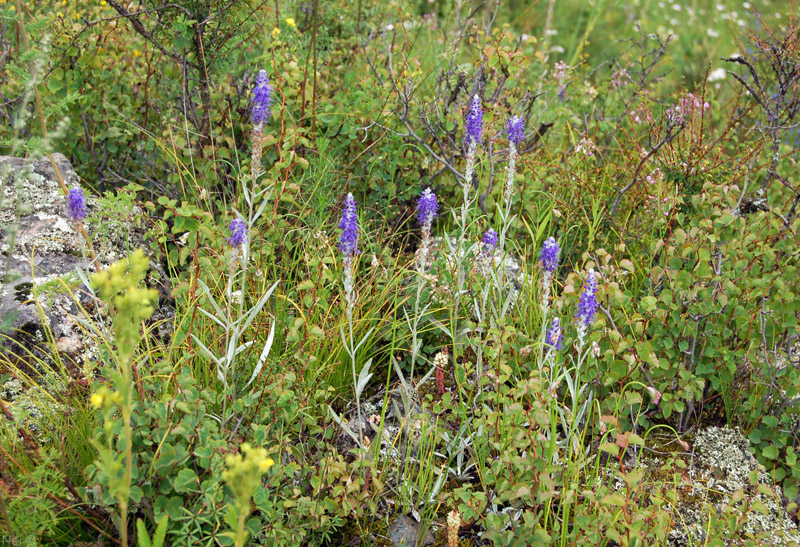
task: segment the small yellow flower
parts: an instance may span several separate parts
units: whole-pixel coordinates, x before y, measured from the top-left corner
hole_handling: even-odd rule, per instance
[[[275,27],[272,31],[272,34],[273,38],[277,38],[280,34],[280,32],[281,32],[279,28]]]
[[[296,24],[293,18],[289,17],[290,18],[286,18],[285,21],[287,24],[288,25],[292,27],[296,27]]]
[[[101,6],[106,6],[107,4],[106,0],[101,0],[100,5]]]
[[[61,4],[63,5],[61,6],[67,6],[67,0],[62,0]]]
[[[259,463],[259,469],[262,473],[263,472],[267,471],[275,462],[272,458],[266,458]]]
[[[98,409],[103,406],[104,399],[102,395],[98,393],[94,393],[96,394],[91,395],[90,400],[91,405],[95,408]]]
[[[134,57],[138,57],[137,58],[141,56],[141,52],[137,49],[134,49],[133,53]]]

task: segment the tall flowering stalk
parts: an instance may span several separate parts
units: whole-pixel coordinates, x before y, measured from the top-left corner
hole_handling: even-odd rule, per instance
[[[418,253],[417,268],[420,273],[424,273],[429,266],[429,258],[432,245],[432,241],[431,230],[433,221],[438,213],[438,205],[435,193],[429,187],[422,192],[417,204],[417,217],[421,226],[422,238],[420,247]]]
[[[590,268],[583,286],[583,290],[580,296],[578,305],[575,316],[575,320],[577,324],[578,347],[580,352],[583,346],[586,334],[594,319],[597,308],[596,292],[598,287],[594,270]]]
[[[466,160],[466,168],[463,183],[463,198],[460,215],[454,215],[458,230],[458,238],[454,240],[446,237],[445,241],[449,248],[450,254],[454,257],[455,287],[453,294],[453,305],[451,311],[451,319],[453,326],[451,330],[451,334],[453,345],[453,358],[457,363],[457,338],[452,333],[457,332],[455,324],[458,320],[461,300],[465,293],[466,272],[465,263],[469,254],[467,243],[469,228],[468,220],[470,208],[472,201],[469,190],[474,176],[474,167],[477,150],[482,138],[483,124],[483,111],[480,98],[476,93],[469,104],[469,110],[465,119],[464,142],[467,149]]]
[[[469,188],[472,183],[474,175],[474,164],[478,146],[482,139],[483,123],[483,111],[481,101],[477,94],[473,96],[465,122],[465,135],[464,139],[467,147],[466,164],[463,190],[464,200],[465,204],[469,202]]]
[[[339,225],[341,231],[339,248],[343,258],[343,281],[346,304],[346,314],[349,330],[349,341],[345,337],[343,329],[341,332],[342,338],[351,359],[351,369],[357,409],[358,429],[357,433],[348,430],[360,446],[364,446],[363,427],[360,400],[360,395],[371,376],[369,372],[371,360],[366,362],[359,373],[357,371],[356,352],[371,334],[371,329],[357,345],[354,340],[353,312],[356,300],[354,285],[354,264],[355,258],[360,252],[358,247],[359,231],[356,203],[352,193],[348,193],[345,199],[342,215]]]
[[[514,116],[507,121],[506,133],[509,142],[508,153],[507,178],[503,195],[507,210],[509,209],[513,193],[516,159],[519,146],[524,139],[524,123],[522,119],[517,116]]]
[[[483,121],[483,111],[481,101],[476,93],[471,101],[465,124],[465,142],[467,146],[467,160],[465,176],[467,183],[471,183],[474,172],[474,161],[478,144],[482,141]]]
[[[359,254],[358,243],[359,229],[357,220],[356,203],[352,193],[348,193],[345,200],[341,220],[339,226],[341,230],[339,249],[342,253],[343,259],[343,282],[345,291],[346,305],[346,310],[348,321],[352,322],[352,315],[355,302],[353,269],[354,259],[357,254]]]
[[[251,177],[254,183],[260,173],[261,167],[261,159],[263,151],[263,139],[264,125],[268,122],[271,117],[271,107],[273,99],[273,89],[270,83],[266,70],[260,70],[256,78],[253,94],[251,101],[251,120],[253,125],[252,138],[251,163]]]
[[[540,252],[540,259],[542,266],[542,302],[541,300],[542,309],[546,311],[549,307],[549,301],[551,284],[558,264],[560,249],[558,244],[554,237],[548,237],[545,241]]]
[[[208,286],[202,280],[198,281],[215,312],[202,311],[225,329],[224,349],[219,356],[192,333],[192,338],[203,354],[215,364],[217,379],[222,383],[225,393],[220,423],[224,429],[229,418],[227,410],[229,399],[235,400],[237,386],[231,379],[231,373],[235,368],[237,356],[254,342],[241,342],[244,334],[271,296],[280,281],[277,281],[264,291],[252,307],[247,308],[248,268],[250,245],[250,235],[268,203],[274,186],[268,185],[258,190],[257,180],[260,175],[264,127],[271,117],[272,90],[266,71],[262,70],[257,75],[252,94],[250,115],[253,126],[251,149],[251,176],[241,176],[239,180],[240,187],[246,206],[241,212],[234,209],[234,217],[228,226],[229,236],[225,239],[231,250],[231,260],[224,301],[217,301]],[[268,357],[274,340],[275,324],[273,320],[263,348],[248,381],[245,385],[245,390],[256,380]],[[233,290],[238,281],[238,291]]]

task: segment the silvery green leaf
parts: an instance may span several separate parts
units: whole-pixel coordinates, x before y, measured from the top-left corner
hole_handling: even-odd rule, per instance
[[[431,378],[437,368],[434,365],[417,383],[417,389],[418,389],[422,386]]]
[[[437,319],[433,318],[430,318],[432,324],[433,324],[445,333],[448,337],[452,338],[451,330],[447,328],[442,322]]]
[[[235,353],[239,337],[238,329],[234,328],[234,332],[231,334],[226,353],[225,357],[225,361],[228,365],[232,363]]]
[[[242,327],[242,331],[248,327],[255,317],[260,311],[280,281],[278,280],[273,284],[259,300],[255,306],[246,314],[246,318]]]
[[[239,346],[236,350],[235,355],[237,355],[252,345],[255,341],[256,340],[253,340],[240,345]]]
[[[227,328],[226,325],[215,316],[209,312],[202,308],[198,307],[197,310],[204,314],[206,316],[214,321],[224,329]]]
[[[342,341],[347,353],[351,358],[352,360],[353,356],[353,351],[345,335],[343,327],[340,327],[340,333]]]
[[[405,379],[402,371],[396,359],[392,358],[392,362],[396,372],[400,380],[403,389],[403,393],[407,392],[409,387]]]
[[[202,280],[198,280],[198,282],[203,289],[206,296],[208,298],[217,314],[218,317],[226,317],[226,315],[218,304],[216,300],[212,295],[209,288]]]
[[[361,442],[353,431],[349,427],[344,421],[341,417],[339,417],[332,407],[329,404],[329,409],[332,416],[334,420],[342,429],[346,433],[361,447]]]
[[[91,285],[91,281],[83,270],[78,268],[74,271],[79,278],[83,285],[89,292],[93,297],[96,297],[95,293]]]
[[[257,210],[253,217],[253,222],[261,216],[265,207],[269,202],[269,200],[268,199],[264,199]],[[260,197],[261,193],[259,193]]]
[[[202,353],[216,364],[219,365],[220,363],[218,358],[212,354],[212,353],[199,339],[196,335],[192,334],[192,339],[197,343],[200,348]]]
[[[364,365],[361,370],[359,374],[356,387],[356,394],[360,397],[361,393],[368,382],[372,375],[369,371],[370,367],[372,363],[372,359],[369,359]]]
[[[273,319],[268,337],[257,363],[257,364],[250,378],[245,387],[247,388],[256,378],[260,372],[269,354],[274,340],[275,324],[276,323]]]
[[[428,496],[428,503],[436,503],[436,497],[439,492],[444,484],[444,480],[448,476],[440,471],[438,480],[436,478],[436,484],[433,485],[430,496]]]
[[[376,329],[373,327],[371,327],[354,348],[354,352],[356,351],[364,344],[374,331]]]

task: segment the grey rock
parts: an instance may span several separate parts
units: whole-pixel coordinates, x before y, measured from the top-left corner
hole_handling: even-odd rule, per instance
[[[0,343],[0,349],[8,360],[28,373],[48,359],[46,350],[55,347],[67,364],[79,365],[93,348],[86,347],[90,342],[73,318],[95,311],[93,300],[74,272],[78,268],[90,275],[89,258],[85,240],[68,218],[66,200],[62,187],[49,159],[32,160],[0,156],[0,325],[6,319],[7,332]],[[101,268],[127,255],[130,249],[144,246],[142,229],[111,220],[104,227],[120,224],[119,230],[104,229],[103,234],[92,234],[90,225],[86,224]],[[55,162],[67,188],[78,184],[78,177],[67,159],[62,154],[54,154]],[[90,213],[98,207],[90,197],[86,202]],[[161,271],[160,279],[166,279]],[[151,261],[151,266],[159,267]]]
[[[414,547],[417,545],[429,545],[433,544],[435,540],[429,532],[422,537],[418,544],[419,528],[419,523],[414,519],[406,515],[399,515],[392,523],[389,527],[389,538],[393,545],[400,547]]]

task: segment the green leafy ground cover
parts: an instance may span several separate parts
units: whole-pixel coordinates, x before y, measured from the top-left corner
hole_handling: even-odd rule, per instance
[[[684,488],[696,433],[710,426],[739,427],[776,491],[753,478],[739,490],[708,496],[703,527],[682,541],[695,545],[760,545],[784,541],[776,531],[747,525],[769,509],[754,498],[759,490],[794,517],[798,492],[798,249],[797,112],[800,107],[800,38],[791,5],[781,2],[471,2],[50,1],[0,1],[0,147],[5,155],[38,157],[56,150],[67,155],[104,214],[146,224],[149,248],[99,272],[86,271],[82,285],[104,302],[80,324],[98,351],[73,367],[40,353],[36,375],[0,360],[5,380],[18,384],[41,411],[24,416],[10,395],[0,442],[0,524],[8,537],[34,539],[32,544],[241,545],[386,545],[395,516],[409,514],[442,545],[666,545],[683,523],[681,508],[694,494]],[[162,266],[172,318],[151,319],[156,293],[143,285],[148,257]],[[259,126],[252,119],[253,86],[262,69],[272,85],[271,115]],[[416,212],[424,189],[435,192],[440,213],[426,228]],[[549,272],[539,253],[549,237],[559,245],[559,266]],[[470,151],[469,106],[482,109],[483,132]],[[525,130],[512,154],[505,125],[517,115]],[[95,234],[112,226],[94,213],[79,224]],[[559,318],[563,342],[555,347],[552,319]],[[241,222],[247,237],[233,238],[231,222]],[[341,216],[349,192],[357,210]]]

